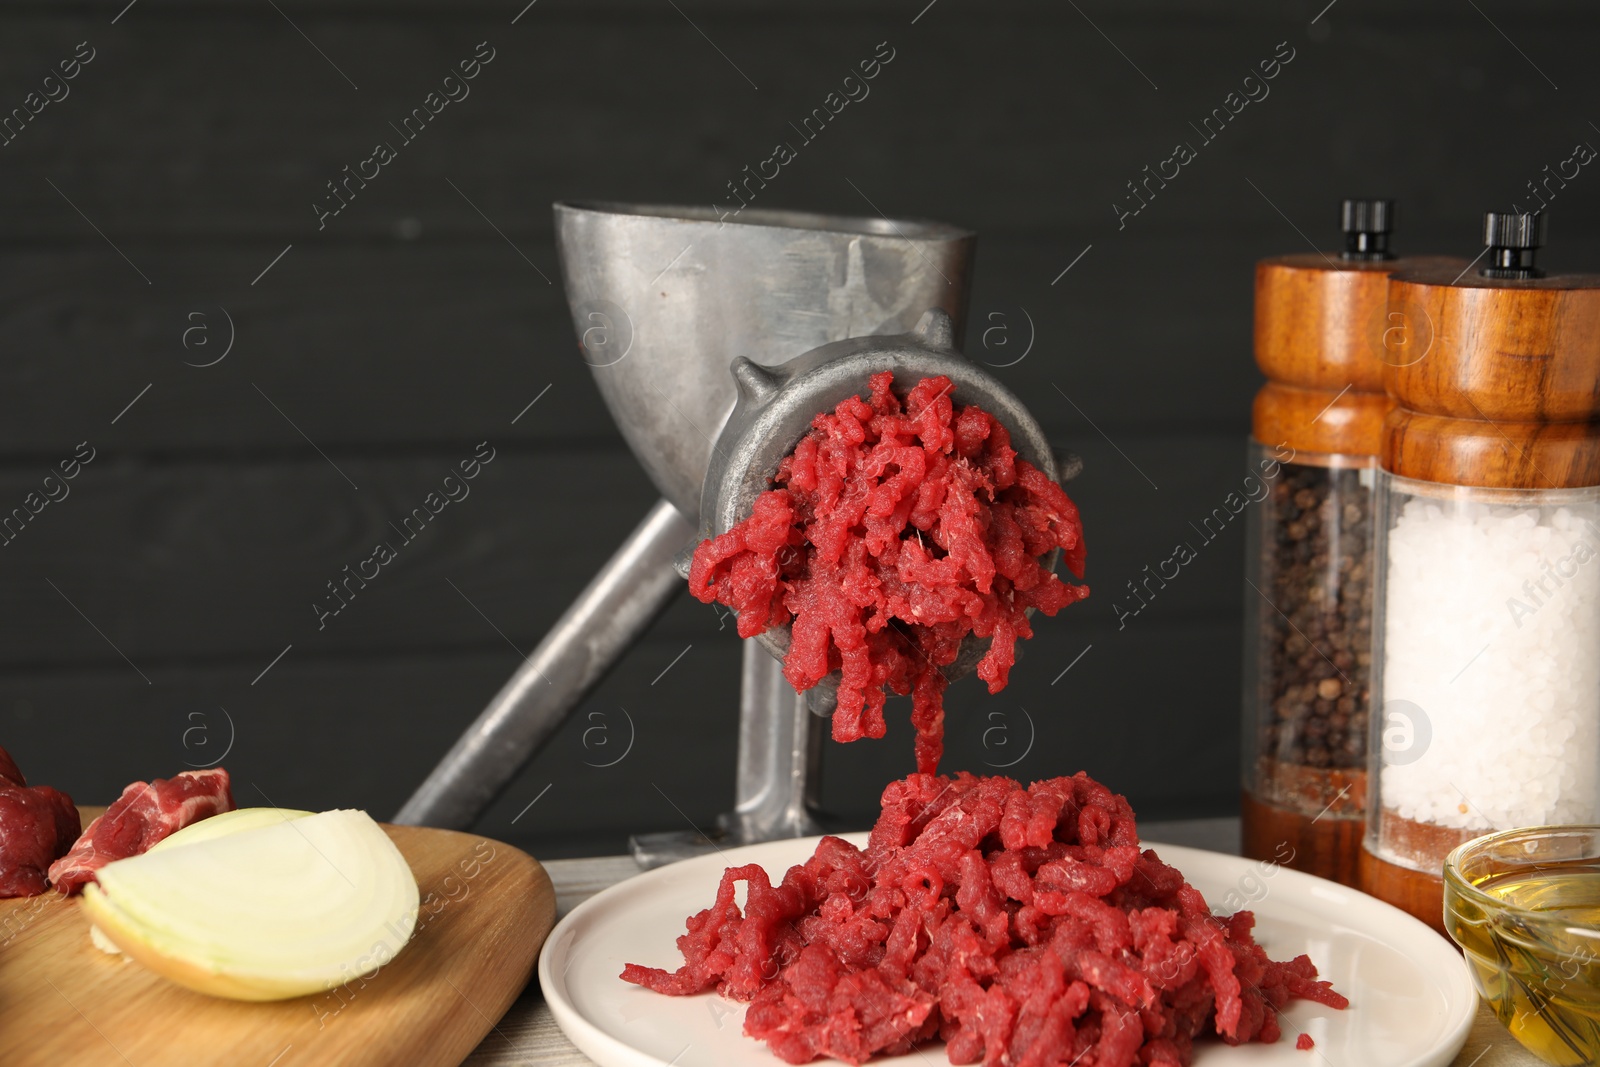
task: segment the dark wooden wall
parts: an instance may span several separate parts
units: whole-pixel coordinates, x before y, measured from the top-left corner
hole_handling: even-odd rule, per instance
[[[1479,211],[1507,206],[1582,141],[1599,145],[1595,10],[1590,4],[1349,0],[1282,3],[879,1],[763,4],[748,0],[335,3],[0,3],[0,114],[9,113],[85,40],[95,56],[0,152],[0,515],[19,505],[85,440],[96,458],[0,552],[0,738],[33,777],[105,803],[125,783],[227,755],[242,802],[394,811],[529,649],[653,500],[575,352],[550,240],[549,202],[568,196],[711,204],[885,40],[895,59],[763,192],[759,205],[930,216],[971,226],[981,234],[968,350],[996,368],[1087,467],[1073,491],[1086,517],[1093,599],[1042,625],[1008,691],[991,699],[970,679],[950,694],[951,766],[1010,763],[1025,778],[1088,768],[1154,816],[1226,812],[1237,780],[1242,528],[1234,525],[1122,630],[1112,609],[1121,588],[1242,482],[1249,402],[1258,380],[1249,356],[1252,261],[1263,255],[1336,245],[1334,206],[1346,194],[1400,197],[1403,249],[1476,255]],[[627,833],[711,820],[732,790],[738,644],[712,610],[681,598],[484,821],[482,828],[549,854],[618,850]],[[495,460],[352,604],[320,629],[311,604],[484,439]],[[423,133],[320,230],[312,203],[485,40],[495,57]],[[1295,58],[1150,204],[1120,227],[1112,203],[1282,43]],[[884,742],[829,749],[826,796],[835,809],[864,818],[885,780],[911,767],[906,729]],[[1550,203],[1552,267],[1600,267],[1599,175],[1587,166]]]

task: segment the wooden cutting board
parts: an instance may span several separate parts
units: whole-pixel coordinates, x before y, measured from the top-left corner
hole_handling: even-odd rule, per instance
[[[554,892],[546,872],[532,857],[500,842],[444,830],[384,826],[416,874],[423,903],[416,933],[402,952],[380,971],[323,994],[270,1003],[246,1003],[209,997],[170,983],[139,965],[95,950],[77,899],[66,900],[53,891],[32,899],[0,900],[0,1064],[10,1067],[108,1064],[118,1067],[357,1067],[396,1064],[438,1067],[457,1066],[490,1031],[530,979],[539,950],[554,921]],[[85,826],[97,811],[84,809]]]

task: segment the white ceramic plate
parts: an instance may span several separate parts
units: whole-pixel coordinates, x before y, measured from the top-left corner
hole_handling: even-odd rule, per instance
[[[1212,852],[1148,843],[1219,908],[1233,895],[1257,913],[1256,938],[1276,960],[1307,952],[1320,971],[1352,1004],[1345,1012],[1298,1000],[1285,1011],[1284,1037],[1274,1045],[1227,1046],[1218,1041],[1202,1041],[1193,1062],[1199,1067],[1291,1067],[1446,1067],[1465,1044],[1477,1001],[1465,963],[1451,945],[1421,922],[1371,897],[1309,875]],[[745,1006],[712,993],[670,998],[621,981],[618,975],[627,961],[674,970],[683,962],[674,944],[688,916],[710,905],[725,866],[758,862],[778,881],[789,867],[811,857],[817,838],[754,845],[665,866],[611,887],[579,906],[558,924],[545,943],[538,965],[540,986],[558,1024],[577,1048],[603,1067],[769,1067],[782,1064],[762,1043],[741,1034]],[[931,1044],[910,1055],[935,1066],[946,1063],[942,1045]],[[1312,1054],[1295,1049],[1295,1039],[1303,1030],[1316,1041]],[[866,834],[845,837],[863,846]]]

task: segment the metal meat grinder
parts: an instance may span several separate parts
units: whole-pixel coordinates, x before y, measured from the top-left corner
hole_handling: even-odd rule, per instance
[[[625,439],[663,496],[399,812],[395,822],[465,829],[471,826],[680,589],[695,544],[740,522],[814,417],[864,389],[872,372],[892,370],[901,389],[932,374],[950,377],[956,404],[977,403],[1005,423],[1018,453],[1057,481],[1078,473],[1075,456],[1058,463],[1038,422],[1014,394],[958,352],[974,243],[972,233],[943,223],[747,209],[720,220],[713,209],[564,201],[554,206],[557,249],[580,349]],[[744,643],[735,806],[708,839],[690,832],[635,836],[634,854],[647,867],[729,844],[814,834],[822,720],[833,711],[833,688],[827,681],[801,697],[781,675],[788,630],[776,629]],[[973,670],[987,643],[970,637],[947,673],[952,679]]]

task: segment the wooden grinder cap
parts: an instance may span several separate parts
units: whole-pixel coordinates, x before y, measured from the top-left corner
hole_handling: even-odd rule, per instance
[[[1256,266],[1254,341],[1255,362],[1270,381],[1257,395],[1253,411],[1253,437],[1265,445],[1287,444],[1299,451],[1376,457],[1381,449],[1383,419],[1392,404],[1384,394],[1383,366],[1388,276],[1394,271],[1453,264],[1458,271],[1464,262],[1440,257],[1383,258],[1393,219],[1393,202],[1346,200],[1341,214],[1348,245],[1345,256],[1304,253],[1262,259]]]
[[[1393,272],[1453,264],[1458,272],[1466,263],[1441,257],[1412,257],[1384,260],[1349,260],[1309,253],[1263,259],[1256,266],[1254,350],[1258,367],[1271,381],[1305,388],[1383,393],[1384,334],[1389,325],[1386,316],[1387,280]]]
[[[1389,314],[1399,324],[1391,329],[1383,382],[1399,406],[1386,419],[1382,456],[1383,467],[1405,477],[1450,484],[1515,489],[1549,489],[1600,486],[1600,274],[1541,276],[1531,266],[1532,252],[1542,241],[1542,217],[1490,215],[1489,220],[1524,220],[1524,247],[1498,248],[1491,233],[1491,260],[1510,258],[1512,266],[1486,268],[1494,276],[1426,267],[1397,272],[1388,283]]]

